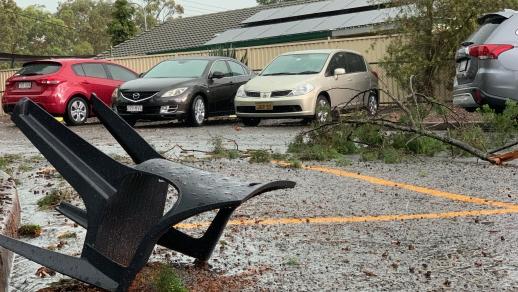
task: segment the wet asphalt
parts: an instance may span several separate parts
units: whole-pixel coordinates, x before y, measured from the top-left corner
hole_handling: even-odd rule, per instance
[[[359,162],[356,157],[351,157],[351,165],[340,167],[332,163],[307,163],[343,172],[325,173],[308,169],[290,169],[271,164],[251,164],[245,159],[190,162],[194,166],[231,176],[240,177],[248,181],[261,182],[283,179],[296,181],[296,189],[271,192],[253,199],[238,209],[209,262],[211,269],[229,275],[249,274],[254,270],[254,286],[243,286],[242,290],[310,291],[518,291],[518,167],[514,164],[502,168],[471,159],[452,159],[445,156],[436,158],[415,158],[397,165]],[[218,136],[225,137],[228,148],[238,144],[239,149],[269,149],[279,152],[285,151],[288,143],[305,127],[297,121],[269,122],[257,128],[245,128],[232,119],[211,122],[203,128],[190,128],[174,123],[143,124],[137,127],[138,132],[158,150],[165,151],[179,145],[186,149],[211,150],[211,138]],[[85,232],[53,211],[38,210],[36,203],[48,190],[65,186],[56,176],[47,177],[35,174],[49,166],[44,160],[33,160],[13,167],[14,176],[18,179],[23,223],[36,223],[43,226],[42,237],[25,241],[44,247],[60,245],[59,235],[69,232],[76,233],[77,239],[66,239],[57,251],[78,256]],[[13,291],[34,291],[62,278],[58,275],[41,279],[34,274],[40,266],[16,256],[11,286]],[[20,154],[27,160],[39,153],[9,121],[2,119],[0,123],[0,155]],[[82,137],[110,155],[122,155],[123,150],[98,123],[72,129]],[[157,247],[152,260],[169,262],[177,266],[191,264],[192,259]],[[188,222],[206,222],[213,214],[204,214]],[[172,158],[186,156],[176,148],[166,154]],[[186,232],[201,233],[188,228]]]

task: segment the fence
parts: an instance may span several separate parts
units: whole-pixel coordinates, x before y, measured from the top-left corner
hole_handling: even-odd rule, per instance
[[[371,66],[379,75],[382,81],[381,88],[397,95],[404,94],[404,92],[395,81],[387,77],[385,73],[378,64],[386,53],[388,45],[394,36],[370,36],[365,37],[342,39],[332,39],[307,42],[291,43],[254,47],[240,48],[236,49],[237,58],[240,58],[246,54],[249,67],[254,70],[261,70],[278,55],[286,52],[303,50],[320,49],[348,49],[357,51],[364,55]],[[188,56],[205,56],[209,54],[209,51],[194,51],[190,52],[182,52],[167,54],[138,56],[119,58],[114,58],[108,59],[114,62],[132,69],[137,72],[145,72],[158,63],[164,60],[174,58]],[[16,71],[0,71],[0,91],[2,91],[5,83],[5,79],[12,75]],[[381,94],[381,102],[391,102],[386,94]],[[448,92],[445,88],[441,88],[441,95],[448,96]]]

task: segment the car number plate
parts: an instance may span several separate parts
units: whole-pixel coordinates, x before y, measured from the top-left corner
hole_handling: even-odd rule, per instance
[[[18,82],[17,85],[18,85],[18,89],[28,89],[32,88],[32,82]]]
[[[468,64],[468,60],[464,60],[460,62],[458,66],[458,71],[461,72],[465,72],[467,70]]]
[[[141,105],[128,105],[127,108],[127,112],[142,112],[143,110],[143,106]]]
[[[273,110],[273,104],[271,103],[257,103],[255,107],[257,111],[269,111]]]

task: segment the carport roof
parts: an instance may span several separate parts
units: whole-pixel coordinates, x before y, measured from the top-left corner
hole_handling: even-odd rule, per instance
[[[304,4],[323,1],[324,0],[301,0],[299,1],[293,1],[283,2],[276,4],[259,6],[204,15],[174,19],[166,22],[158,26],[112,48],[111,53],[109,50],[101,55],[105,57],[122,57],[179,51],[202,46],[219,34],[231,29],[240,27],[242,22],[259,12],[263,10],[281,7]]]

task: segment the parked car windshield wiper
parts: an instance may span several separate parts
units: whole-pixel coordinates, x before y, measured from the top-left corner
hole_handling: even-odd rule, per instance
[[[278,73],[264,74],[260,76],[273,76],[288,75],[296,75],[296,73],[290,72],[280,72]]]
[[[316,71],[304,71],[296,74],[299,75],[304,75],[317,74],[321,72]]]

